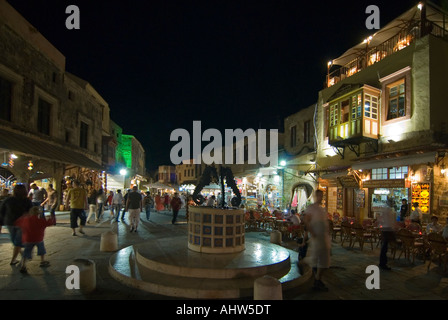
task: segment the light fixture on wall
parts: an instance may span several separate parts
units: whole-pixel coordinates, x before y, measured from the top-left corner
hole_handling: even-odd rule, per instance
[[[445,177],[446,169],[444,164],[443,164],[439,167],[441,167],[441,176],[444,177]]]

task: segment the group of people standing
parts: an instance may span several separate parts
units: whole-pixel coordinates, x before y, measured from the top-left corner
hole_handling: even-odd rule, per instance
[[[37,247],[37,253],[41,258],[40,266],[45,267],[49,266],[49,262],[45,260],[46,252],[44,242],[44,237],[45,229],[56,224],[55,208],[55,200],[57,206],[57,197],[56,192],[50,184],[48,192],[44,189],[32,184],[29,193],[25,184],[16,184],[11,195],[9,195],[9,190],[3,190],[2,193],[0,208],[0,225],[4,226],[8,229],[13,247],[13,253],[10,265],[14,266],[20,263],[20,273],[27,273],[26,262],[32,258],[31,254],[34,247]],[[48,202],[50,209],[50,216],[47,218],[43,209]],[[22,258],[20,262],[17,258],[21,252]]]

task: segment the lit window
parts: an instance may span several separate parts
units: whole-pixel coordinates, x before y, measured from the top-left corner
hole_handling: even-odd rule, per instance
[[[405,81],[406,80],[402,79],[398,81],[388,86],[387,85],[388,95],[388,105],[387,120],[390,120],[406,116],[406,98]]]
[[[376,120],[378,119],[378,98],[370,95],[369,94],[365,94],[365,98],[364,115],[365,117],[370,118]]]

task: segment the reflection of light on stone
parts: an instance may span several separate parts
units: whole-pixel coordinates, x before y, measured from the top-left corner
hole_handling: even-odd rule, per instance
[[[254,253],[255,258],[258,260],[262,257],[262,248],[261,244],[256,244],[255,248]]]

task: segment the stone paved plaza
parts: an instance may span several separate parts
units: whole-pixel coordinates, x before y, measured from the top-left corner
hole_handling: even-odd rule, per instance
[[[120,222],[112,224],[107,219],[110,213],[106,211],[102,223],[90,223],[85,230],[85,235],[72,236],[67,213],[57,213],[58,225],[47,229],[45,241],[47,252],[47,259],[51,262],[51,266],[44,269],[39,267],[39,257],[34,256],[33,260],[28,265],[28,275],[21,274],[18,267],[9,266],[12,249],[7,231],[3,229],[0,239],[0,299],[61,299],[65,300],[74,299],[100,300],[137,299],[163,300],[171,298],[143,292],[120,284],[109,275],[108,264],[112,253],[100,252],[101,233],[112,230],[118,230],[120,248],[150,240],[186,235],[188,226],[182,211],[177,225],[171,225],[171,216],[169,212],[152,213],[150,222],[146,221],[143,214],[138,233],[129,233],[129,224]],[[332,255],[332,267],[327,273],[324,280],[330,289],[327,293],[312,291],[313,280],[309,279],[300,287],[284,292],[284,300],[392,300],[404,300],[415,299],[420,300],[435,299],[439,300],[448,298],[448,274],[434,262],[429,273],[426,264],[416,258],[415,265],[403,258],[389,261],[393,271],[381,271],[381,290],[367,290],[365,286],[367,275],[365,271],[367,266],[378,264],[379,248],[372,250],[367,245],[362,252],[356,244],[353,249],[342,248],[339,242],[333,242]],[[97,291],[88,295],[75,294],[65,289],[66,268],[76,258],[85,258],[94,260],[97,265]],[[270,236],[267,231],[252,231],[245,235],[269,242]],[[295,243],[290,241],[282,244],[288,248],[295,248]]]

